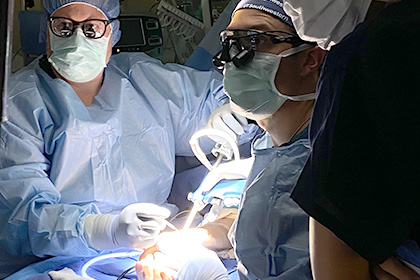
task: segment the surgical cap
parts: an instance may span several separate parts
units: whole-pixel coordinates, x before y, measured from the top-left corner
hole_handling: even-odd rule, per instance
[[[283,0],[243,0],[239,2],[234,11],[233,14],[238,10],[241,9],[255,9],[263,11],[272,15],[280,19],[280,20],[293,28],[294,28],[291,18],[287,15],[283,9]]]
[[[120,5],[119,0],[44,0],[43,2],[44,8],[48,15],[52,14],[58,9],[67,4],[72,3],[86,3],[96,7],[104,13],[107,17],[109,19],[118,17],[120,10]],[[112,33],[112,45],[114,46],[118,41],[120,39],[121,33],[119,29],[119,21],[116,20],[111,23]]]

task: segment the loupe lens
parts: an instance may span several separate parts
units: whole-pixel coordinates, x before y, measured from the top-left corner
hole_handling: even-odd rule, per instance
[[[238,54],[234,57],[232,59],[233,64],[238,68],[242,68],[246,66],[253,58],[255,53],[253,49],[249,50],[245,49],[246,50],[243,50]]]

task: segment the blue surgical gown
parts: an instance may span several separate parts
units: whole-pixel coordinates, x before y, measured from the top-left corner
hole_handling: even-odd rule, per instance
[[[94,255],[98,253],[89,247],[83,236],[82,221],[86,215],[94,213],[116,213],[129,204],[139,202],[164,203],[169,195],[174,174],[175,156],[193,156],[189,143],[190,135],[204,126],[212,110],[225,102],[226,97],[222,90],[222,75],[215,71],[200,71],[179,65],[162,63],[141,53],[124,53],[113,56],[106,69],[103,84],[92,105],[86,107],[65,80],[50,77],[39,65],[38,60],[12,77],[7,102],[9,120],[1,125],[0,166],[0,278],[35,260],[33,256],[42,257],[65,255]],[[210,151],[214,143],[209,141],[202,144],[205,151]]]
[[[274,147],[268,132],[255,141],[253,152],[255,160],[249,176],[247,180],[239,209],[239,214],[230,231],[230,238],[233,245],[238,262],[238,273],[240,279],[254,280],[258,279],[297,280],[312,279],[309,258],[308,216],[289,196],[309,155],[309,142],[306,128],[298,140],[279,147]]]

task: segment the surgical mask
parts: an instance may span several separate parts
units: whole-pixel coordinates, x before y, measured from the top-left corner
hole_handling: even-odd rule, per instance
[[[345,36],[353,31],[355,27],[365,19],[371,0],[284,0],[284,10],[291,18],[295,28],[300,38],[307,41],[316,42],[322,49],[329,50],[334,45],[340,42]]]
[[[230,98],[231,109],[235,112],[247,118],[255,120],[260,120],[268,117],[275,113],[284,103],[286,100],[301,101],[315,99],[315,93],[303,94],[305,95],[291,96],[285,95],[278,91],[275,85],[275,77],[279,67],[282,58],[287,57],[300,52],[312,46],[305,44],[294,48],[289,49],[277,55],[268,53],[256,52],[254,57],[245,68],[237,68],[231,61],[225,65],[223,84],[225,91]]]
[[[50,45],[53,52],[48,60],[60,75],[69,81],[81,83],[90,81],[99,75],[106,65],[106,57],[108,48],[108,44],[110,36],[97,39],[91,39],[86,37],[81,29],[77,28],[73,34],[73,35],[67,38],[61,38],[55,35],[50,30]]]

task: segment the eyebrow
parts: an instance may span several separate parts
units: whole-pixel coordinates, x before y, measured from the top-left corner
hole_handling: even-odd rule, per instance
[[[263,24],[252,24],[248,26],[244,29],[255,29],[260,30],[267,31],[273,28],[268,28],[270,27],[266,24],[262,23]]]
[[[273,28],[268,25],[264,23],[260,23],[254,24],[251,23],[251,24],[240,29],[254,29],[264,31],[274,31],[274,30]],[[292,30],[294,29],[289,30],[285,28],[282,28],[282,30],[276,29],[275,30],[275,31],[281,31],[294,34],[296,35],[296,31]],[[227,29],[231,29],[233,28],[229,28]],[[232,29],[236,29],[238,28],[234,28]]]

